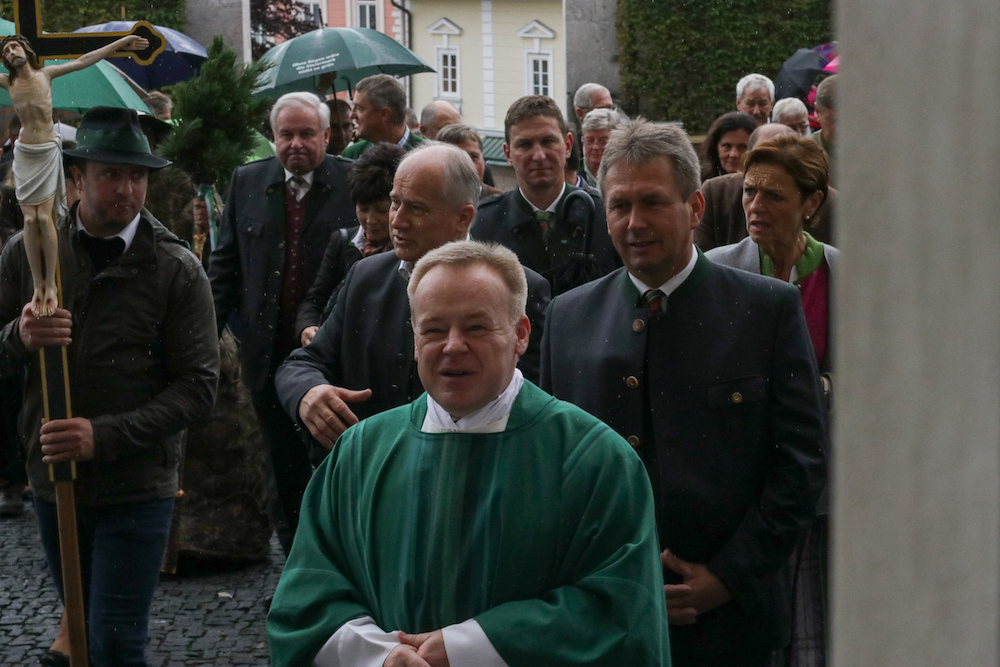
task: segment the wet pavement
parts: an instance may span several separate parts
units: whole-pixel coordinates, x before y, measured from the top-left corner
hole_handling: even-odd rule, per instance
[[[163,575],[152,604],[149,628],[150,639],[146,654],[149,667],[270,665],[265,626],[266,605],[276,586],[284,560],[276,538],[272,536],[270,557],[265,561],[240,567],[212,565],[182,559],[178,575]],[[0,666],[36,665],[39,657],[55,637],[61,612],[61,606],[46,566],[30,502],[22,517],[0,519]]]

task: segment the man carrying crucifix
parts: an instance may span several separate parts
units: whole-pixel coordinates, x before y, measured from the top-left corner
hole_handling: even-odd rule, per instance
[[[37,317],[52,316],[57,306],[56,270],[57,244],[54,222],[64,211],[64,185],[61,143],[53,125],[51,83],[54,78],[86,68],[119,51],[140,51],[150,46],[147,39],[132,34],[63,64],[42,66],[29,41],[23,35],[12,35],[0,41],[0,55],[9,75],[0,74],[0,86],[8,91],[15,111],[23,126],[14,146],[14,172],[16,195],[24,216],[24,243],[29,262],[34,289],[31,304],[32,314]],[[45,260],[44,278],[42,272],[42,256]]]

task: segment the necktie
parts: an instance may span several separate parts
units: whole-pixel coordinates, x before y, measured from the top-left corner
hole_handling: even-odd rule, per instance
[[[101,238],[94,237],[80,230],[78,235],[80,243],[90,256],[98,272],[102,270],[120,256],[121,256],[125,249],[125,241],[119,237]]]
[[[642,299],[649,312],[654,315],[664,312],[665,308],[664,300],[665,296],[661,290],[657,289],[650,289],[643,294]]]
[[[289,181],[289,187],[294,191],[297,201],[301,201],[302,199],[308,191],[308,185],[304,178],[296,175],[291,177]]]
[[[543,232],[547,229],[549,221],[552,217],[554,213],[547,211],[536,210],[534,212],[534,216],[540,227]]]

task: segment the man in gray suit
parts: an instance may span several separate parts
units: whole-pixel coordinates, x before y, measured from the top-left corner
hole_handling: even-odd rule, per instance
[[[330,133],[330,109],[311,93],[290,93],[278,99],[270,116],[278,156],[246,164],[233,172],[227,206],[220,227],[219,242],[212,254],[209,269],[220,335],[232,315],[233,332],[240,338],[243,379],[251,393],[253,404],[270,448],[273,479],[270,509],[284,551],[290,550],[302,497],[312,469],[299,433],[280,407],[274,389],[274,374],[288,353],[298,347],[301,332],[296,330],[296,316],[299,305],[314,280],[332,231],[357,224],[347,179],[351,161],[325,153]]]

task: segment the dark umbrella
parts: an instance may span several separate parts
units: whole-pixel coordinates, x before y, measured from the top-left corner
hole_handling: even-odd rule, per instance
[[[782,66],[775,80],[775,99],[779,100],[787,97],[804,98],[809,92],[817,75],[822,71],[827,62],[826,58],[816,51],[811,49],[802,48],[797,50]]]
[[[264,54],[260,61],[273,65],[261,78],[261,85],[255,94],[275,98],[288,92],[299,91],[325,93],[333,89],[337,91],[350,90],[363,78],[381,73],[399,77],[434,70],[411,51],[383,33],[367,28],[323,28],[312,31],[278,44]]]
[[[197,74],[202,62],[207,59],[207,50],[193,39],[175,30],[159,26],[153,26],[163,35],[167,42],[165,50],[148,66],[141,66],[131,58],[109,58],[108,61],[127,75],[146,90],[159,88],[193,78]],[[113,21],[81,28],[74,32],[129,32],[136,21]]]

